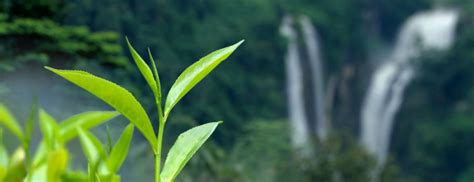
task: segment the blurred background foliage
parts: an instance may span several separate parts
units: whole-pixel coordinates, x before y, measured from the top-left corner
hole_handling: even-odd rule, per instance
[[[61,25],[63,17],[63,7],[66,5],[61,1],[28,1],[8,1],[2,2],[1,9],[3,10],[0,16],[0,39],[2,42],[0,52],[0,60],[2,60],[0,67],[3,71],[12,71],[21,64],[30,61],[38,61],[46,65],[49,61],[65,62],[62,60],[86,60],[95,59],[99,60],[104,64],[110,64],[120,66],[126,65],[126,60],[122,55],[122,49],[117,41],[119,36],[116,32],[106,31],[92,33],[86,26],[73,26]]]
[[[361,101],[369,81],[372,63],[368,51],[383,49],[386,44],[393,42],[402,23],[416,12],[439,6],[453,6],[462,9],[461,20],[457,28],[455,44],[447,54],[426,53],[419,60],[421,73],[408,89],[393,134],[390,162],[384,168],[382,181],[471,181],[474,175],[474,121],[474,2],[467,0],[458,1],[412,0],[238,0],[231,1],[211,0],[0,0],[0,99],[11,102],[15,105],[9,96],[16,93],[3,79],[22,70],[41,69],[41,65],[51,65],[56,67],[83,69],[97,72],[131,89],[150,112],[154,113],[152,95],[137,70],[130,68],[129,55],[122,51],[125,47],[124,36],[128,36],[135,48],[144,56],[148,46],[158,60],[158,66],[164,89],[168,88],[183,69],[200,57],[217,48],[225,46],[244,38],[246,42],[231,59],[185,97],[170,120],[172,130],[177,132],[165,136],[170,142],[185,128],[191,125],[221,119],[226,121],[212,139],[186,169],[180,180],[185,181],[370,181],[370,172],[375,166],[375,160],[364,151],[355,139],[358,134],[358,121]],[[335,104],[332,113],[334,133],[327,142],[315,142],[314,158],[309,160],[296,154],[289,144],[284,71],[285,40],[279,35],[280,21],[285,14],[307,14],[319,30],[325,62],[325,77],[337,78]],[[130,163],[133,173],[128,176],[130,180],[142,176],[147,176],[147,167],[135,167],[136,163]],[[77,92],[61,89],[78,100],[86,97]],[[49,105],[49,101],[40,97],[40,104]],[[65,82],[51,82],[63,86]],[[52,80],[53,75],[44,74]]]

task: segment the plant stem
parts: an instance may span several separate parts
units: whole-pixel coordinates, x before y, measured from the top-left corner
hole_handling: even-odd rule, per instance
[[[165,120],[163,117],[162,105],[161,100],[161,95],[162,94],[158,95],[155,94],[155,100],[157,108],[158,114],[159,127],[158,131],[157,142],[157,148],[155,152],[155,182],[161,182],[161,175],[160,177],[161,169],[161,163],[162,147],[162,143],[164,130]],[[159,79],[156,73],[154,78],[158,80],[157,84],[159,84]],[[162,90],[158,90],[159,93]],[[154,65],[155,69],[157,68]]]
[[[164,126],[164,122],[160,122],[159,125],[158,135],[157,142],[157,150],[155,158],[155,182],[159,182],[161,181],[160,177],[161,167],[161,154],[163,134]]]
[[[155,182],[160,182],[160,160],[161,160],[159,156],[158,158],[158,154],[155,154]]]

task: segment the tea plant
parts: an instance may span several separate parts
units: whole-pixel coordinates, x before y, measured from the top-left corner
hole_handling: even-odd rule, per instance
[[[162,171],[161,169],[162,144],[165,125],[172,109],[190,90],[213,70],[218,65],[232,54],[236,48],[243,43],[243,40],[233,45],[217,50],[202,58],[198,61],[187,68],[177,79],[170,89],[163,107],[160,81],[155,62],[149,49],[148,52],[152,70],[135,50],[127,39],[128,46],[133,59],[139,70],[149,86],[154,96],[158,114],[158,132],[156,136],[150,119],[140,103],[137,100],[128,90],[110,81],[93,75],[83,71],[71,70],[62,70],[46,67],[49,70],[89,92],[104,101],[123,115],[141,132],[149,143],[154,154],[155,160],[155,182],[169,182],[174,181],[186,164],[197,151],[210,136],[221,121],[209,123],[195,127],[181,134],[171,148],[164,163]],[[83,135],[83,144],[88,137],[89,139],[88,145],[92,146],[91,149],[86,151],[90,162],[92,162],[92,169],[94,169],[94,162],[101,151],[97,149],[99,145],[85,133]]]
[[[128,147],[133,134],[133,126],[129,125],[125,130],[115,146],[111,150],[108,156],[100,150],[102,146],[98,140],[87,130],[109,121],[120,114],[115,111],[95,111],[87,112],[75,115],[59,123],[43,109],[38,109],[34,103],[24,129],[22,128],[17,120],[11,113],[7,107],[0,103],[0,125],[6,128],[19,140],[21,144],[11,156],[3,144],[3,129],[0,127],[0,181],[10,182],[23,181],[27,182],[34,181],[78,181],[82,182],[91,181],[105,181],[116,182],[120,181],[120,177],[116,175],[128,152]],[[80,171],[73,171],[67,169],[69,161],[69,153],[65,146],[70,141],[79,136],[84,149],[84,153],[89,160],[89,168],[99,167],[100,171],[89,170],[89,176]],[[43,137],[33,156],[30,149],[34,123],[36,116],[39,116],[39,124]],[[100,152],[93,152],[94,149]]]

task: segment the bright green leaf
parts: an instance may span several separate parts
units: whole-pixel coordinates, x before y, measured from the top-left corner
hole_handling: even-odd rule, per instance
[[[155,95],[155,100],[157,107],[159,118],[159,122],[164,122],[162,121],[163,117],[162,102],[161,85],[160,80],[155,61],[151,53],[150,49],[148,49],[148,52],[151,63],[152,63],[153,73],[154,74],[157,87],[157,95]]]
[[[106,151],[107,155],[108,153],[109,155],[112,150],[113,146],[112,142],[112,138],[109,125],[106,125],[106,134],[107,138]]]
[[[0,181],[4,181],[4,177],[5,178],[7,174],[7,170],[6,167],[2,166],[0,166]]]
[[[156,93],[158,94],[154,96],[157,97],[161,102],[161,90],[160,75],[158,73],[158,69],[156,67],[155,59],[153,59],[153,55],[152,57],[151,52],[149,48],[148,51],[148,55],[150,58],[151,65],[153,69],[153,75],[155,79],[156,85]]]
[[[214,131],[220,122],[213,122],[209,123],[195,127],[181,134],[180,135],[175,143],[170,150],[166,159],[163,170],[161,173],[161,178],[163,182],[172,182],[177,176],[191,158],[210,136]]]
[[[100,182],[100,179],[98,178],[97,171],[97,167],[94,167],[89,161],[88,166],[88,181],[91,182]]]
[[[41,141],[36,149],[35,154],[33,160],[33,166],[39,166],[44,162],[46,161],[46,157],[48,150],[46,144],[43,139],[43,141]]]
[[[27,121],[24,123],[26,123],[25,132],[25,139],[24,137],[25,148],[30,147],[28,146],[31,139],[31,134],[32,136],[34,126],[34,122],[38,112],[37,101],[35,100],[32,105],[31,108]]]
[[[114,83],[104,79],[95,76],[86,72],[81,71],[69,70],[60,70],[48,67],[45,68],[61,76],[66,79],[91,93],[101,99],[107,103],[119,112],[123,114],[133,124],[137,127],[149,142],[152,147],[155,152],[156,150],[156,137],[149,118],[142,106],[130,92]]]
[[[6,126],[6,128],[10,130],[13,134],[17,136],[17,138],[21,141],[23,141],[24,136],[21,128],[17,121],[13,116],[9,110],[4,105],[0,103],[0,124],[2,124]]]
[[[77,171],[71,172],[73,171],[66,171],[62,176],[63,181],[66,182],[89,182],[88,179],[88,175],[84,173],[81,171]]]
[[[97,126],[110,120],[119,115],[119,113],[115,111],[93,111],[89,112],[86,112],[75,115],[63,121],[59,124],[60,128],[60,131],[62,139],[65,143],[74,138],[77,136],[77,127],[83,128],[85,130],[96,127]]]
[[[34,126],[35,120],[38,114],[38,112],[37,99],[35,98],[31,107],[31,109],[27,120],[25,126],[25,133],[23,141],[23,146],[26,152],[27,157],[27,164],[30,168],[31,164],[30,145],[31,137],[34,131]]]
[[[98,177],[100,182],[119,182],[121,181],[120,176],[113,174],[109,174],[105,175],[99,175]]]
[[[47,113],[42,109],[40,109],[39,115],[40,127],[41,131],[43,134],[44,140],[49,149],[53,149],[57,146],[56,145],[62,143],[59,141],[59,127],[57,123],[53,117]]]
[[[24,166],[25,158],[25,152],[23,148],[19,148],[12,154],[11,159],[9,164],[7,176],[5,177],[6,181],[22,181],[27,174],[26,171],[25,164]]]
[[[92,111],[90,112],[86,112],[75,115],[63,121],[59,124],[62,142],[65,144],[78,135],[76,127],[80,127],[86,130],[97,126],[119,115],[119,113],[115,111]],[[46,147],[44,142],[41,142],[37,148],[35,154],[33,162],[35,166],[41,165],[40,164],[45,161],[46,154],[47,152]]]
[[[131,45],[127,37],[126,40],[126,41],[128,45],[130,52],[135,63],[139,69],[142,75],[145,79],[154,94],[154,95],[158,95],[158,92],[156,82],[152,73],[152,72],[149,67],[146,63],[141,57],[135,50]]]
[[[156,82],[157,87],[157,91],[160,98],[161,98],[161,85],[159,75],[157,69],[156,63],[151,53],[150,49],[148,49],[149,58],[151,62],[153,70],[153,74]]]
[[[57,150],[53,151],[49,153],[47,167],[48,165],[47,173],[47,177],[48,181],[53,182],[58,182],[61,176],[66,169],[68,161],[68,152],[64,148],[60,148]]]
[[[46,165],[42,165],[38,167],[31,173],[28,173],[27,177],[26,175],[26,179],[30,179],[32,181],[48,181],[48,174],[47,176],[48,166]],[[28,182],[28,180],[24,180],[24,182]]]
[[[105,157],[105,152],[99,140],[91,133],[81,128],[77,128],[78,130],[80,142],[83,150],[83,152],[87,159],[91,165],[96,166],[100,160],[104,159]]]
[[[243,39],[242,41],[228,47],[217,50],[209,54],[187,68],[177,79],[171,88],[167,96],[165,106],[164,114],[164,118],[168,117],[169,113],[172,109],[179,101],[185,95],[199,82],[205,77],[218,65],[232,54],[237,47],[243,43]]]
[[[107,165],[109,169],[112,173],[116,173],[124,162],[129,150],[129,146],[132,139],[133,135],[134,128],[132,124],[126,127],[126,128],[113,148],[108,159],[107,160]]]

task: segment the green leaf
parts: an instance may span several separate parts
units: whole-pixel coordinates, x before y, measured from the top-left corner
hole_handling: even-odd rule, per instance
[[[31,139],[31,135],[33,134],[34,130],[34,122],[36,117],[38,113],[37,101],[36,98],[31,107],[31,109],[28,118],[26,122],[25,131],[24,146],[25,148],[29,148],[29,144]],[[28,149],[27,151],[26,149],[27,153],[29,153]]]
[[[114,83],[109,81],[102,78],[97,77],[86,72],[81,71],[69,70],[60,70],[48,67],[45,68],[59,75],[89,92],[101,99],[111,106],[119,112],[123,114],[131,123],[135,125],[138,129],[145,137],[148,140],[154,151],[156,151],[156,137],[149,118],[142,106],[130,92]]]
[[[168,117],[169,113],[172,109],[179,101],[185,95],[199,82],[205,77],[218,65],[223,61],[229,57],[237,47],[243,43],[243,39],[242,41],[228,47],[217,50],[209,54],[187,68],[177,79],[171,88],[167,96],[165,105],[164,116],[165,120]]]
[[[78,133],[77,132],[77,127],[83,128],[85,130],[91,129],[112,119],[119,115],[119,113],[115,111],[92,111],[90,112],[86,112],[75,115],[63,121],[59,124],[60,128],[61,137],[65,143],[76,137]]]
[[[63,121],[59,125],[60,129],[60,133],[62,141],[65,144],[78,135],[77,130],[77,126],[87,130],[91,128],[95,127],[119,115],[119,113],[115,111],[92,111],[90,112],[86,112],[75,115]],[[34,166],[40,165],[45,159],[47,151],[46,147],[44,142],[41,142],[37,148],[35,154],[33,162]]]
[[[60,140],[59,133],[59,127],[57,123],[54,118],[47,113],[42,109],[40,109],[39,117],[40,123],[40,129],[43,134],[44,140],[46,144],[50,150],[56,148],[58,144],[61,144],[62,142],[57,140]]]
[[[124,162],[129,150],[129,146],[133,136],[134,129],[133,125],[128,125],[113,148],[108,159],[107,160],[107,165],[109,169],[113,174],[117,173],[123,163]]]
[[[88,175],[84,173],[81,171],[66,171],[62,176],[62,180],[65,182],[89,182],[88,179]]]
[[[161,178],[163,182],[172,182],[182,170],[186,164],[203,144],[210,136],[221,122],[213,122],[209,123],[195,127],[181,134],[180,135],[175,143],[171,148],[166,159],[163,170],[161,173]]]
[[[153,75],[152,72],[149,67],[146,63],[141,57],[135,50],[131,45],[127,37],[126,40],[126,41],[131,54],[134,61],[143,76],[151,89],[155,96],[158,95],[157,85]]]
[[[2,166],[0,166],[0,181],[4,181],[4,177],[5,178],[7,174],[7,170],[6,167]]]
[[[9,110],[4,105],[0,103],[0,124],[1,124],[5,125],[7,129],[8,129],[21,141],[23,141],[24,136],[23,135],[22,130],[16,119],[13,116]]]
[[[113,146],[112,142],[112,138],[110,130],[109,125],[106,125],[106,134],[107,138],[106,151],[107,154],[111,154],[109,153],[111,152],[113,147],[112,144]]]
[[[5,177],[5,181],[22,181],[27,174],[26,169],[24,164],[25,160],[25,153],[24,149],[20,147],[12,154],[11,159],[9,164],[7,176]]]
[[[35,170],[31,173],[28,173],[26,177],[25,178],[24,182],[28,182],[30,181],[28,180],[33,181],[34,178],[34,181],[48,181],[48,166],[46,165],[42,165],[38,167],[34,169]]]
[[[31,107],[31,109],[28,118],[25,123],[25,133],[23,141],[23,146],[26,152],[26,161],[28,168],[30,168],[32,163],[31,158],[31,145],[30,143],[32,135],[34,131],[34,126],[35,120],[38,114],[37,98],[35,98]]]
[[[105,152],[99,140],[91,133],[81,128],[77,128],[79,135],[80,142],[83,150],[83,152],[89,162],[92,166],[94,168],[96,167],[100,160],[101,160],[105,158]]]
[[[46,144],[43,139],[43,141],[41,141],[36,149],[33,159],[33,166],[39,166],[43,164],[46,160],[46,156],[48,151]]]
[[[157,89],[157,95],[155,95],[161,102],[161,85],[159,75],[157,69],[156,63],[151,53],[150,49],[148,49],[148,52],[150,60],[152,65],[154,78],[155,78]]]
[[[149,58],[150,58],[152,64],[153,72],[155,79],[157,87],[157,95],[155,95],[155,101],[158,108],[158,109],[160,120],[163,119],[160,117],[163,117],[162,105],[162,101],[161,86],[159,75],[157,69],[157,65],[156,67],[155,61],[151,53],[150,49],[148,49]]]
[[[47,177],[48,181],[56,182],[62,180],[59,180],[62,174],[63,174],[66,169],[68,161],[68,152],[64,148],[60,148],[57,150],[53,151],[49,153],[48,162]]]
[[[121,181],[120,176],[113,174],[109,174],[105,175],[99,175],[98,178],[101,182],[119,182]]]

